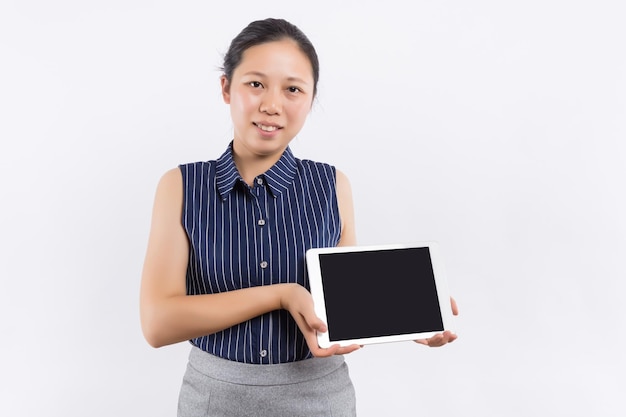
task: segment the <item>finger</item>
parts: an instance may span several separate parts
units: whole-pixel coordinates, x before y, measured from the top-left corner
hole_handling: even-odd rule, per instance
[[[314,356],[318,356],[318,351],[321,349],[318,344],[318,339],[317,332],[313,329],[309,329],[307,330],[302,332],[305,338],[305,340],[308,346],[310,351],[312,352]]]
[[[338,353],[340,349],[340,345],[336,344],[334,345],[333,345],[328,348],[322,348],[318,346],[314,347],[315,348],[310,348],[312,354],[316,357],[327,357],[332,356]]]
[[[325,357],[334,355],[338,351],[340,347],[337,343],[327,348],[323,348],[319,346],[318,341],[318,335],[316,330],[310,328],[302,331],[309,349],[314,356],[319,357]]]
[[[458,315],[459,311],[458,310],[458,306],[454,298],[452,297],[450,297],[452,311],[454,316]]]
[[[362,348],[362,346],[358,345],[354,344],[356,345],[352,345],[339,348],[335,354],[339,354],[343,355],[351,353]]]
[[[414,342],[425,345],[431,347],[439,347],[451,342],[457,339],[457,335],[449,331],[445,331],[444,333],[435,335],[430,338],[426,339],[422,339],[414,340]]]
[[[451,343],[455,340],[456,340],[458,336],[455,334],[451,332],[448,331],[443,334],[446,334],[447,332],[447,337],[446,341],[447,343]]]
[[[300,314],[306,324],[310,329],[318,332],[322,332],[322,333],[327,331],[327,327],[325,323],[318,317],[313,313],[308,314]]]
[[[457,337],[456,335],[449,331],[447,331],[442,334],[436,336],[430,341],[429,346],[434,347],[439,347],[451,342],[455,340]]]
[[[442,334],[438,334],[427,340],[428,344],[428,346],[433,347],[437,347],[442,345],[446,342],[444,342],[444,337]]]
[[[420,339],[414,341],[418,343],[431,347],[437,347],[441,345],[444,338],[443,334],[437,334],[437,335],[430,337],[432,338],[424,339]]]

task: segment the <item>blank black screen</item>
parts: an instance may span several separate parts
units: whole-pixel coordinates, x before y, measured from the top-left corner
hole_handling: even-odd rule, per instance
[[[329,336],[331,341],[444,330],[429,249],[425,248],[404,248],[398,249],[326,254],[320,254],[320,265],[323,281]]]

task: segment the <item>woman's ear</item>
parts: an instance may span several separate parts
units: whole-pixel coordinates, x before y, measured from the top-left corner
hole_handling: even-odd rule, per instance
[[[230,104],[230,85],[228,80],[225,75],[220,76],[221,88],[223,99],[226,104]]]

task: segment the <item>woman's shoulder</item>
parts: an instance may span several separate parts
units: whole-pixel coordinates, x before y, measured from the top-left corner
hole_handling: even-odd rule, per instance
[[[207,161],[199,161],[180,163],[176,168],[172,168],[173,170],[177,169],[182,170],[193,169],[197,169],[208,168],[217,162],[213,160],[209,160]]]
[[[195,176],[196,174],[209,171],[215,161],[198,161],[194,162],[190,162],[182,163],[165,171],[160,178],[159,184],[166,186],[169,184],[174,185],[181,185],[184,179],[190,175]]]
[[[177,168],[173,168],[174,171],[178,170],[180,172],[184,179],[194,179],[197,181],[202,178],[206,178],[215,172],[216,161],[211,160],[207,161],[203,161],[189,162],[179,164]]]
[[[160,178],[158,184],[158,190],[161,190],[165,192],[169,191],[174,190],[180,187],[182,175],[180,167],[173,167],[164,172]]]
[[[337,181],[348,182],[348,178],[344,172],[336,166],[330,163],[318,161],[307,159],[297,159],[299,164],[309,169],[322,170],[326,171],[331,172]]]
[[[326,170],[334,172],[336,169],[336,167],[330,163],[319,161],[303,158],[304,159],[295,158],[298,165],[306,169],[313,170]]]

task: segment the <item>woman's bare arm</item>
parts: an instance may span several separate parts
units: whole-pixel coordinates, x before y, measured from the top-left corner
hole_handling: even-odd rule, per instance
[[[347,177],[343,172],[336,170],[336,192],[338,201],[338,205],[341,221],[341,237],[338,246],[349,246],[356,245],[356,237],[353,198],[350,183]]]

